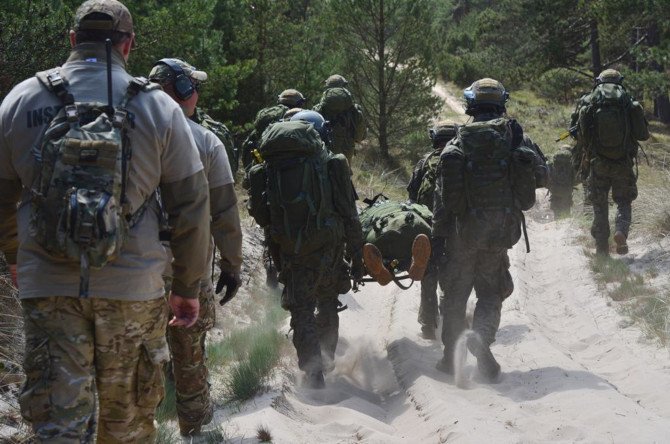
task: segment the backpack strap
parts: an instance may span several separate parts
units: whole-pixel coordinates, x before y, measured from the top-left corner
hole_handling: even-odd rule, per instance
[[[55,94],[64,106],[66,118],[71,122],[78,121],[78,113],[73,95],[66,89],[67,82],[60,74],[60,66],[49,70],[36,73],[36,77],[41,84],[45,86],[47,90]]]

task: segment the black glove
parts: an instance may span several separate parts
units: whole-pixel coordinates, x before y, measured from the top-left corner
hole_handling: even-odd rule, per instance
[[[222,271],[217,282],[216,288],[216,292],[217,296],[226,286],[226,291],[224,295],[219,302],[222,307],[233,298],[236,294],[241,284],[240,276],[231,272],[224,272]]]
[[[516,148],[520,146],[523,141],[523,134],[524,136],[523,130],[519,123],[516,120],[512,119],[509,122],[509,123],[512,134],[512,148]]]
[[[355,283],[356,282],[360,282],[365,274],[365,270],[363,262],[362,256],[359,252],[359,254],[354,254],[352,257],[351,275]]]

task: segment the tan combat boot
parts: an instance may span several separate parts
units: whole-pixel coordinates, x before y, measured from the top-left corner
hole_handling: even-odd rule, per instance
[[[431,254],[431,248],[430,239],[424,234],[418,234],[415,239],[412,246],[412,261],[408,271],[408,274],[413,281],[420,281],[423,279]]]
[[[365,267],[369,275],[382,286],[386,285],[393,280],[393,275],[384,265],[382,255],[378,248],[372,244],[368,243],[363,246],[363,256]]]

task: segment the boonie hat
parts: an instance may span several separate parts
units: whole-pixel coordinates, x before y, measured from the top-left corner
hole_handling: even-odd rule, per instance
[[[169,81],[174,81],[175,77],[175,74],[169,66],[163,63],[157,63],[152,69],[149,75],[150,80],[162,83]],[[202,82],[206,81],[208,77],[206,72],[197,70],[195,67],[182,60],[175,58],[170,58],[169,60],[178,65],[187,77],[198,82]]]
[[[89,30],[116,31],[129,34],[133,33],[133,22],[132,17],[127,7],[117,0],[88,0],[81,4],[77,10],[75,16],[75,22],[74,27],[75,31],[80,30]],[[93,13],[100,13],[109,16],[111,20],[103,20],[90,18],[86,18]]]

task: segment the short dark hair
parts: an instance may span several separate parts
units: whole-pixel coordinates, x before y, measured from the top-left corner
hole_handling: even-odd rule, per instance
[[[80,29],[75,32],[76,43],[97,42],[103,42],[107,39],[111,39],[112,45],[116,45],[126,41],[133,36],[129,33],[111,30],[87,29]],[[94,20],[104,20],[113,21],[107,14],[96,12],[86,15],[86,18]]]

